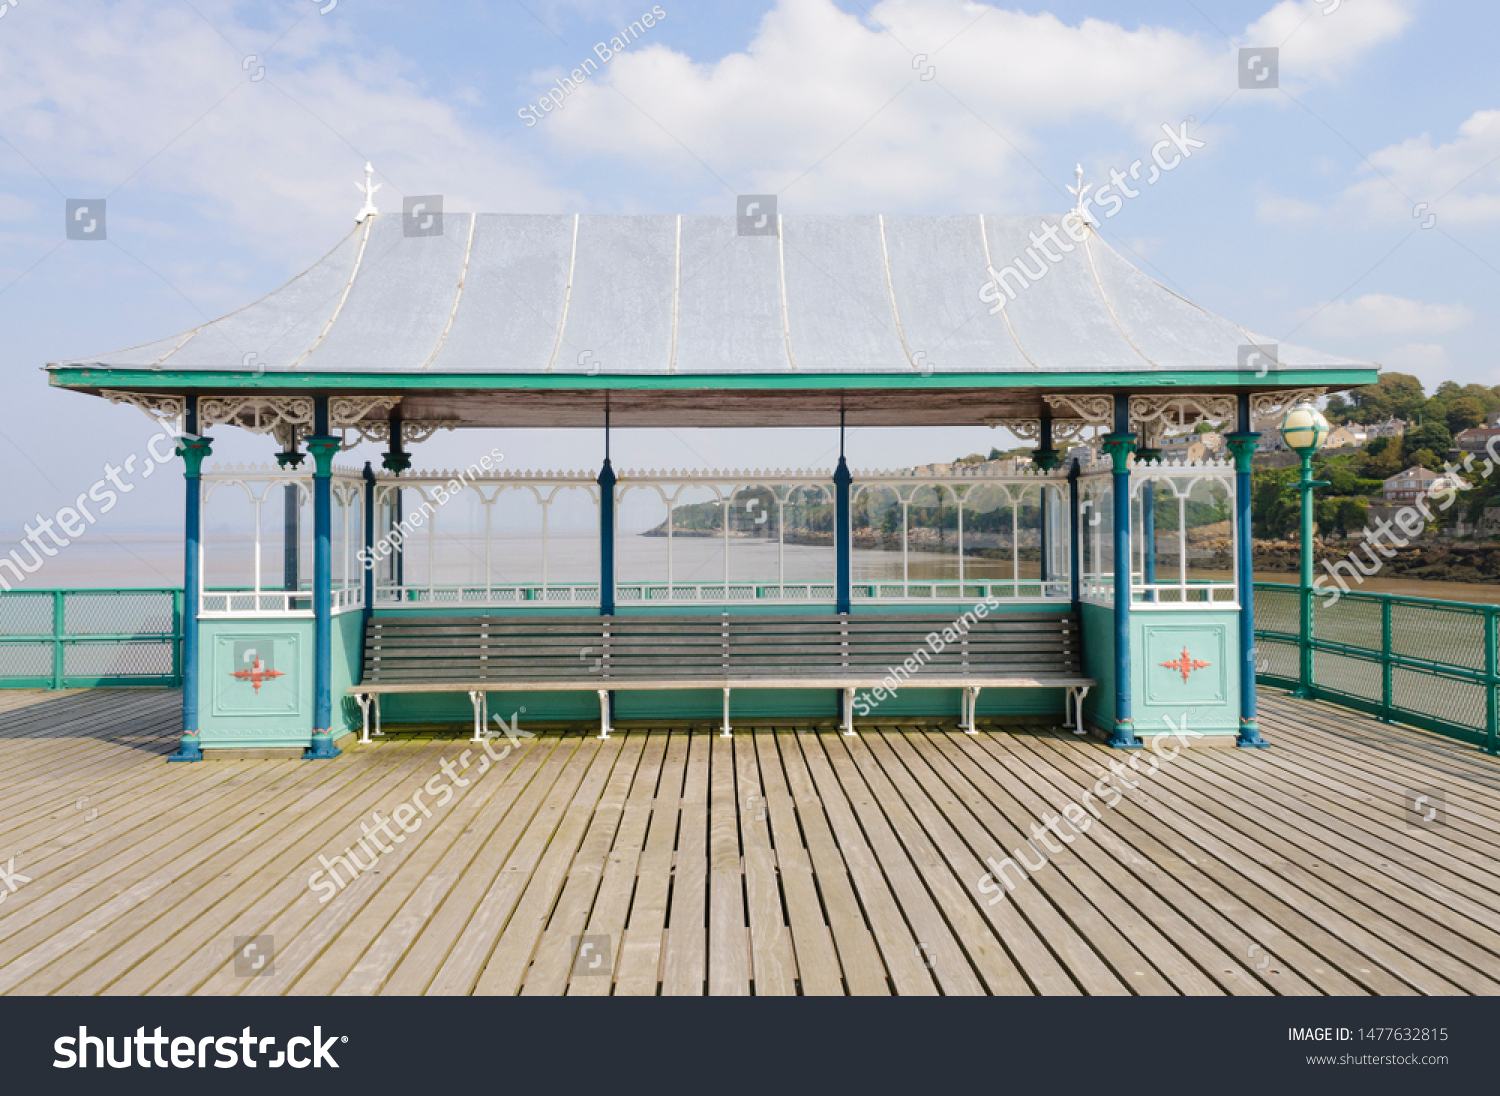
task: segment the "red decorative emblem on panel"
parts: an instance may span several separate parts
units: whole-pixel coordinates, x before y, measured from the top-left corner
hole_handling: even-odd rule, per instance
[[[249,669],[232,672],[231,676],[243,681],[250,681],[257,693],[263,682],[281,676],[285,676],[283,672],[266,668],[262,659],[256,658]]]
[[[1198,669],[1210,667],[1210,663],[1193,659],[1185,646],[1181,655],[1177,660],[1158,664],[1164,667],[1180,671],[1184,682],[1188,682],[1190,672]]]

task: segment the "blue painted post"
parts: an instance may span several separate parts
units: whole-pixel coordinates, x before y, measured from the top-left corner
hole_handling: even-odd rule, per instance
[[[314,725],[311,744],[304,754],[304,759],[331,759],[343,752],[333,745],[332,711],[331,483],[332,462],[340,447],[340,439],[329,435],[328,396],[315,396],[314,433],[305,440],[315,462],[313,489],[314,517],[314,551],[313,604],[315,619]]]
[[[397,413],[393,413],[389,420],[389,439],[391,450],[382,454],[384,468],[397,477],[411,467],[411,458],[404,450],[404,419]],[[393,540],[391,575],[398,601],[405,602],[404,577],[404,535]],[[392,531],[400,529],[403,518],[403,492],[397,485],[390,494],[392,502]]]
[[[615,612],[615,502],[614,489],[617,482],[609,454],[609,437],[608,414],[606,410],[605,441],[605,454],[597,481],[600,491],[600,613],[605,616],[612,616]]]
[[[1079,485],[1080,463],[1076,458],[1071,463],[1068,474],[1069,491],[1070,575],[1070,597],[1072,611],[1076,614],[1080,611],[1081,593],[1081,548],[1080,491]]]
[[[376,476],[369,461],[364,466],[362,475],[365,485],[363,500],[363,545],[364,549],[363,586],[364,609],[363,620],[366,624],[373,614],[375,578],[374,546],[375,542],[375,500]]]
[[[1115,394],[1114,399],[1114,432],[1106,436],[1104,447],[1113,461],[1114,601],[1115,723],[1107,744],[1116,748],[1142,748],[1142,743],[1134,734],[1131,679],[1130,618],[1132,591],[1129,488],[1131,455],[1136,447],[1136,439],[1129,429],[1128,394]]]
[[[840,440],[840,454],[833,478],[835,487],[836,609],[837,614],[850,614],[852,605],[851,526],[851,491],[852,477],[843,449],[844,429],[841,411]]]
[[[1050,502],[1048,486],[1043,485],[1040,491],[1040,560],[1039,575],[1043,585],[1043,593],[1045,597],[1047,581],[1051,578],[1049,516]],[[1039,421],[1039,448],[1033,451],[1032,458],[1037,467],[1046,472],[1052,471],[1060,462],[1060,454],[1053,446],[1052,419],[1050,415],[1043,415]]]
[[[1253,600],[1253,552],[1251,506],[1251,483],[1252,461],[1260,436],[1252,430],[1249,393],[1241,393],[1238,397],[1236,432],[1226,437],[1226,443],[1234,457],[1236,466],[1236,575],[1241,608],[1239,646],[1241,659],[1239,732],[1235,744],[1240,747],[1266,747],[1270,745],[1260,734],[1257,710],[1255,626]]]
[[[167,760],[174,762],[193,762],[202,760],[199,721],[199,678],[200,660],[198,619],[202,590],[200,564],[201,514],[201,465],[211,452],[211,438],[198,436],[198,399],[194,395],[185,398],[184,432],[175,451],[185,461],[185,541],[182,628],[182,697],[183,727],[178,749]]]

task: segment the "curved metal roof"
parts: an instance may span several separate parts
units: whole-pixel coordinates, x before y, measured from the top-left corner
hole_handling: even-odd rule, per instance
[[[1033,241],[1049,221],[1038,216],[781,216],[776,235],[738,235],[734,216],[507,215],[447,213],[441,235],[406,235],[400,216],[370,216],[309,270],[255,303],[186,333],[139,347],[53,367],[379,374],[555,374],[580,376],[1101,373],[1245,369],[1242,347],[1275,343],[1200,308],[1142,274],[1090,230],[1081,244],[1057,232],[1056,262],[1040,255]],[[1277,357],[1281,368],[1370,369],[1370,364],[1281,343]],[[1016,295],[993,312],[992,272],[1018,267],[1032,276],[1005,279]]]

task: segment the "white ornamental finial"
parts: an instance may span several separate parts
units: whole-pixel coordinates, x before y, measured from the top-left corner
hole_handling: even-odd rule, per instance
[[[1067,188],[1068,192],[1075,196],[1075,206],[1072,212],[1079,218],[1080,222],[1087,224],[1088,220],[1083,208],[1083,199],[1086,192],[1093,187],[1082,183],[1083,172],[1080,163],[1075,168],[1076,186]]]
[[[373,196],[380,189],[381,185],[373,182],[373,167],[368,161],[364,169],[366,178],[364,184],[356,183],[356,188],[362,191],[365,197],[365,201],[363,206],[356,216],[356,223],[362,223],[367,216],[378,215],[379,211],[374,205]]]

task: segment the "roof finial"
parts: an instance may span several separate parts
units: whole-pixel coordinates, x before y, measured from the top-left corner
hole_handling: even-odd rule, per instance
[[[380,189],[382,184],[373,182],[373,167],[368,161],[364,169],[366,178],[364,184],[356,183],[356,187],[363,192],[365,199],[364,205],[356,216],[356,223],[362,223],[367,216],[378,215],[378,211],[373,202],[374,193]]]
[[[1092,188],[1092,184],[1086,185],[1082,183],[1083,173],[1080,163],[1075,168],[1076,186],[1067,188],[1068,192],[1075,195],[1075,206],[1072,211],[1079,219],[1081,223],[1088,224],[1088,219],[1083,208],[1083,200],[1087,190]]]

